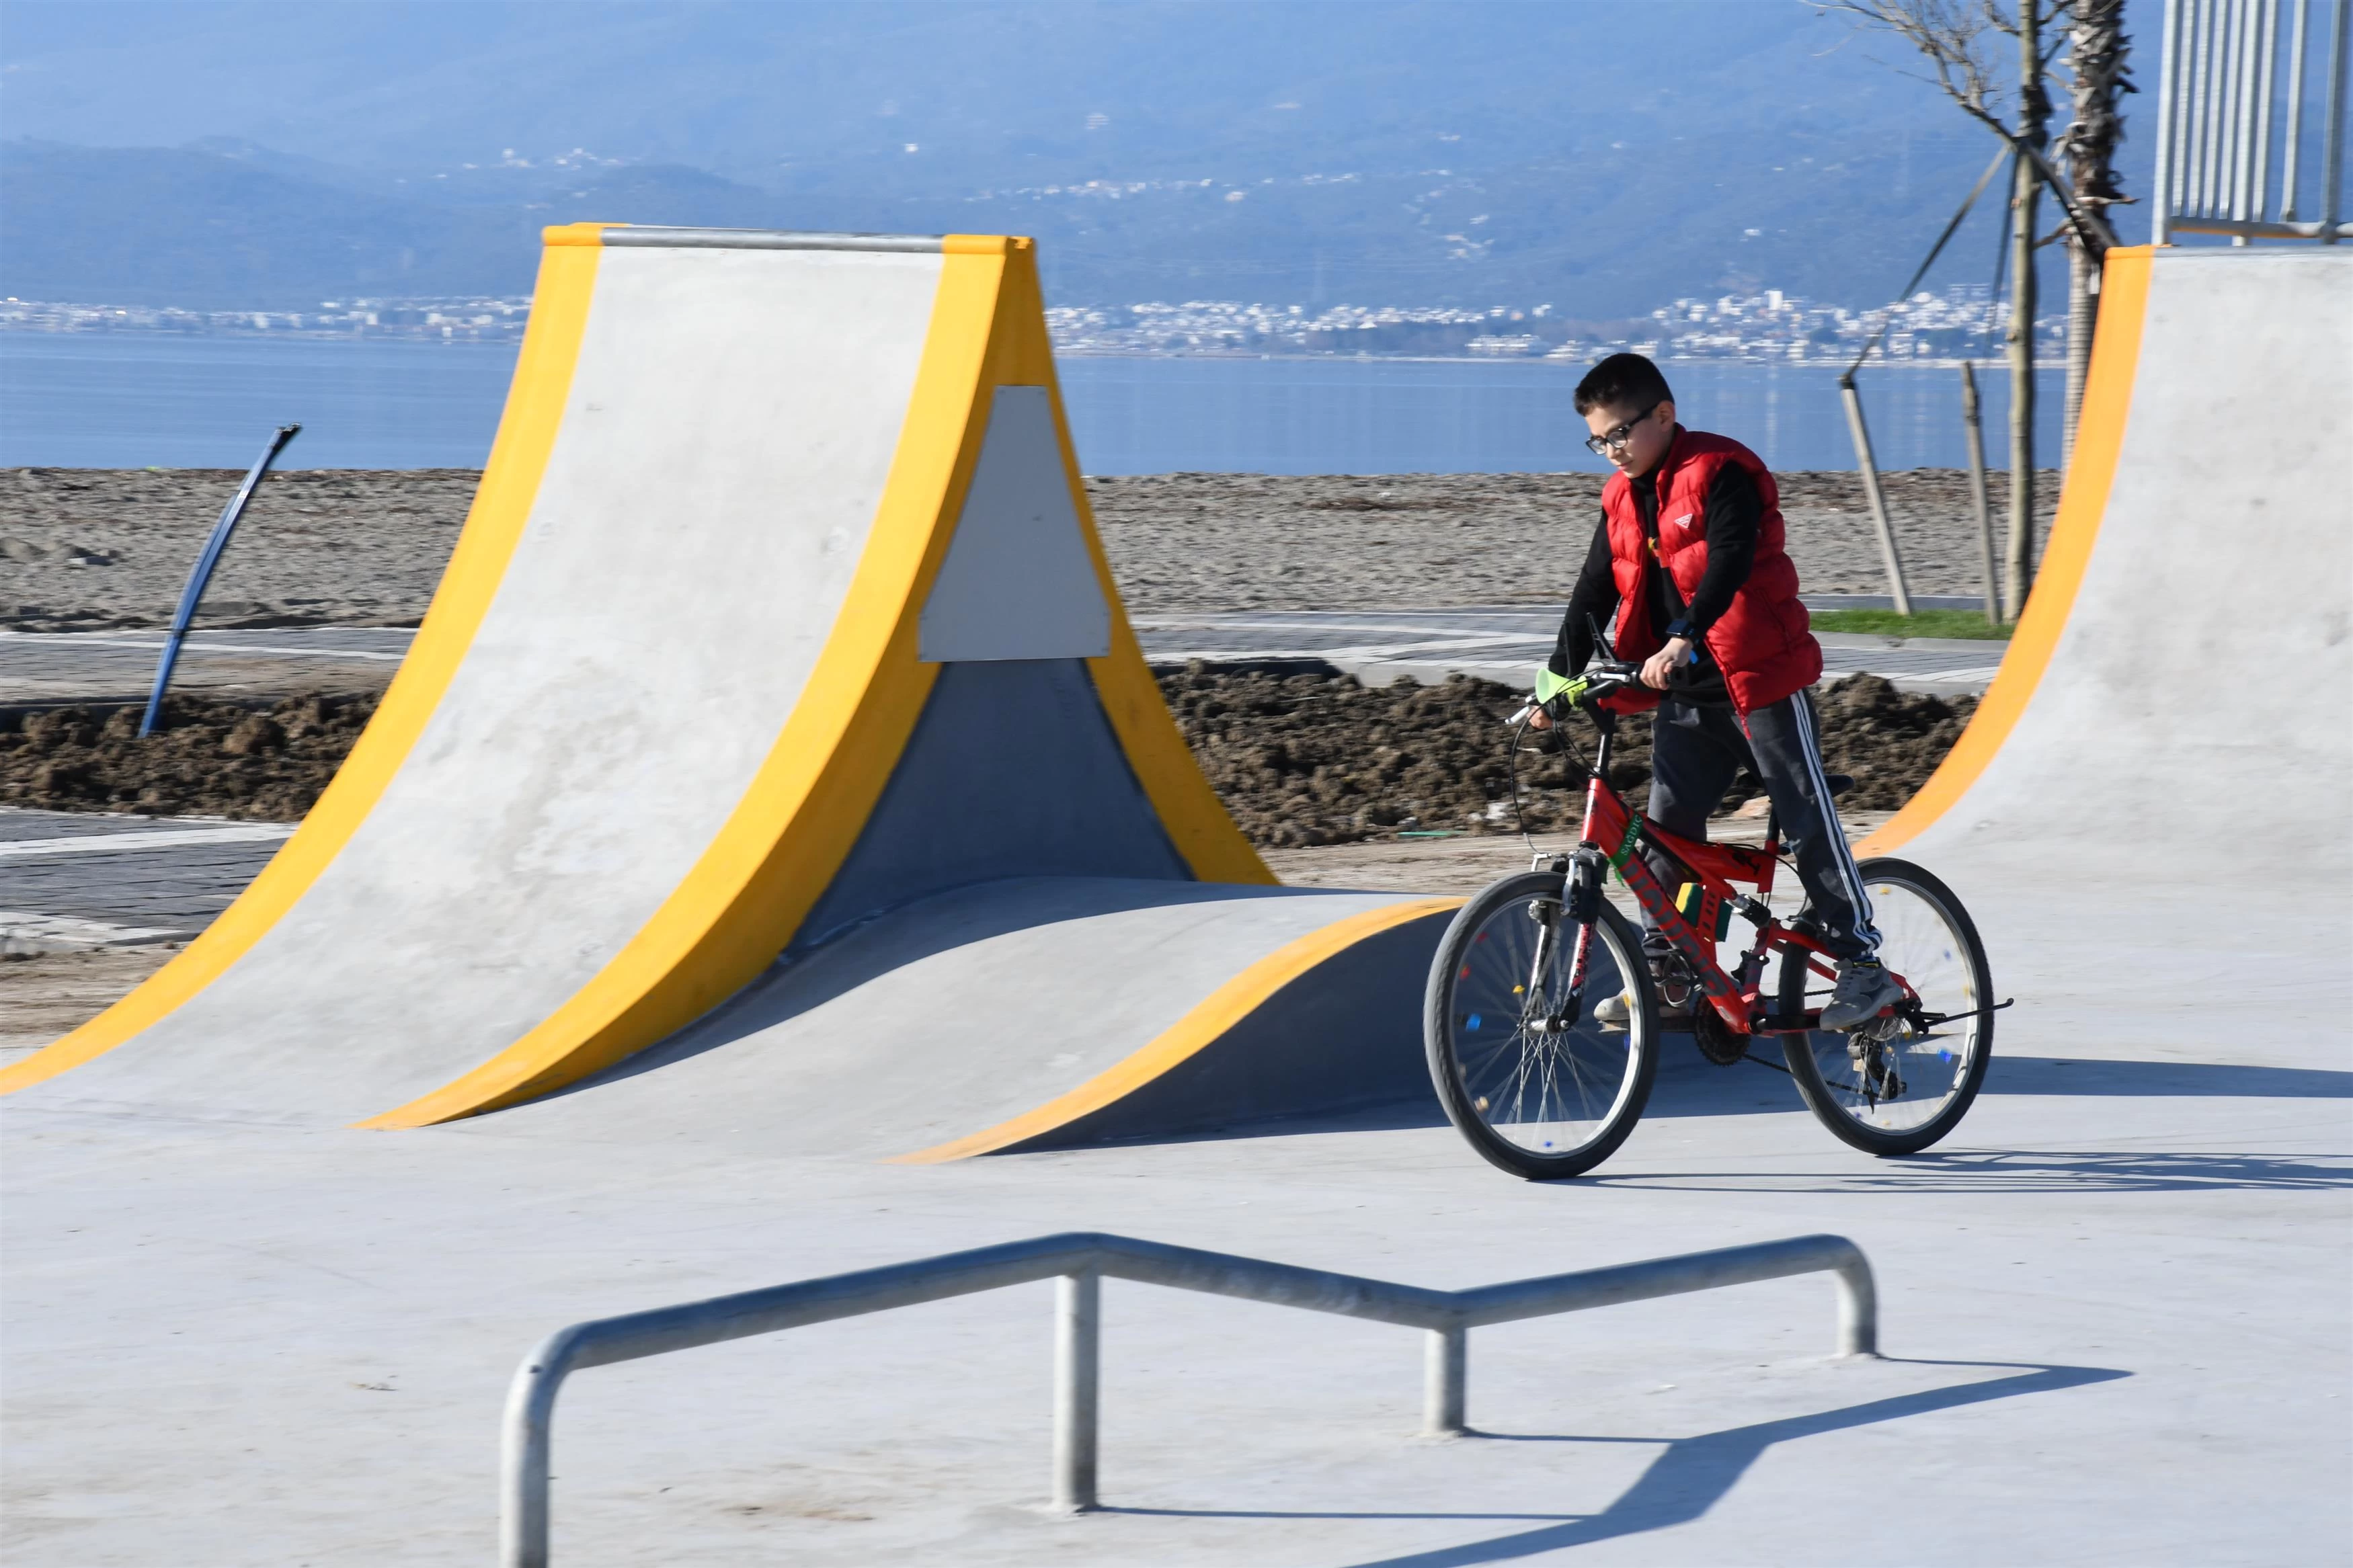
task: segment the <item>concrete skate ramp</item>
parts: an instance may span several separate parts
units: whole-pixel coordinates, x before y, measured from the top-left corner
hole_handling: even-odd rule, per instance
[[[1041,879],[967,886],[868,921],[804,953],[790,954],[713,1014],[596,1079],[501,1115],[501,1127],[522,1133],[628,1142],[686,1140],[698,1148],[947,1160],[980,1153],[1219,1132],[1416,1104],[1434,1108],[1419,1031],[1419,998],[1430,953],[1458,900],[1154,880]],[[1237,952],[1265,955],[1237,971]]]
[[[511,1107],[613,1070],[752,986],[723,1016],[761,1025],[709,1024],[565,1109],[681,1134],[721,1106],[771,1138],[908,1152],[948,1138],[958,1152],[1224,1125],[1404,1094],[1414,1007],[1371,1003],[1424,972],[1444,900],[1282,892],[1225,815],[1158,699],[1095,536],[1061,411],[1029,242],[580,226],[553,229],[512,393],[472,514],[412,652],[348,763],[285,849],[204,937],[108,1014],[2,1074],[0,1089],[174,1114],[403,1128]],[[893,1127],[863,1081],[902,1084],[907,1119]],[[1383,1065],[1344,1070],[1376,1035]]]
[[[2247,1048],[2286,1026],[2342,1031],[2353,950],[2353,842],[2346,809],[2353,745],[2353,255],[2326,249],[2176,251],[2113,251],[2076,450],[2040,577],[1998,679],[1948,761],[1908,806],[1859,848],[1909,857],[1945,875],[1979,918],[2000,992],[2021,991],[2020,1024],[2033,1019],[2031,978],[2136,1013],[2141,1039]]]

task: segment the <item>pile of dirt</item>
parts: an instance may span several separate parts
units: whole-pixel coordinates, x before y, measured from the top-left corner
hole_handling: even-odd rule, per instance
[[[375,697],[310,694],[287,699],[266,710],[183,696],[168,697],[155,733],[139,738],[140,708],[125,708],[108,713],[79,706],[0,717],[0,802],[47,809],[206,816],[278,822],[294,822],[305,815],[341,764],[376,706]]]
[[[1514,688],[1460,676],[1438,686],[1364,687],[1352,677],[1319,673],[1282,674],[1197,665],[1161,677],[1161,688],[1199,763],[1247,836],[1261,847],[1333,845],[1415,831],[1512,832],[1508,718],[1521,699]],[[293,822],[309,811],[374,710],[374,699],[312,692],[262,710],[189,697],[171,697],[157,733],[137,738],[138,709],[103,714],[79,706],[42,710],[0,728],[0,801],[50,809],[183,814]],[[1826,766],[1859,781],[1841,804],[1865,810],[1902,805],[1944,757],[1974,710],[1975,700],[1902,693],[1878,676],[1860,675],[1826,689],[1820,700]],[[1532,829],[1574,826],[1583,775],[1566,752],[1520,752],[1521,794]],[[1647,798],[1651,734],[1647,715],[1621,721],[1611,781],[1639,804]],[[1743,778],[1726,800],[1727,808],[1758,793],[1755,780]],[[1571,733],[1589,756],[1591,731],[1578,720]]]
[[[1401,831],[1514,832],[1507,720],[1523,699],[1514,688],[1461,676],[1431,688],[1408,682],[1371,689],[1346,676],[1234,671],[1197,664],[1161,678],[1162,690],[1208,778],[1248,837],[1264,847],[1356,842]],[[1880,677],[1859,674],[1819,694],[1826,767],[1858,780],[1841,805],[1860,809],[1894,809],[1906,801],[1941,761],[1974,710],[1977,700],[1903,693]],[[1567,753],[1523,750],[1518,756],[1522,804],[1529,828],[1545,832],[1573,826],[1581,806],[1582,769]],[[1638,805],[1647,801],[1651,731],[1647,714],[1620,721],[1610,781]],[[1762,792],[1754,779],[1744,776],[1726,798],[1727,809]],[[1589,757],[1592,731],[1580,719],[1569,733]]]
[[[1840,798],[1841,806],[1862,810],[1895,810],[1910,800],[1951,749],[1978,707],[1978,698],[1964,694],[1950,699],[1903,692],[1880,676],[1864,674],[1849,677],[1817,692],[1825,770],[1853,776],[1856,784]]]

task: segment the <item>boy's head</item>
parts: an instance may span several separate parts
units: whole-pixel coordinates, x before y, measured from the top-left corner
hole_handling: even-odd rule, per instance
[[[1632,478],[1647,474],[1662,459],[1672,441],[1677,419],[1672,391],[1657,366],[1643,355],[1622,352],[1605,358],[1586,374],[1575,390],[1574,405],[1588,428],[1588,447]]]

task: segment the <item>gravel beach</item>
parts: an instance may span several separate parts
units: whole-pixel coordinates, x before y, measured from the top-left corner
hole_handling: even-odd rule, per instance
[[[1207,611],[1419,607],[1559,601],[1581,561],[1597,513],[1599,476],[1559,474],[1280,477],[1221,474],[1175,474],[1088,480],[1101,532],[1130,610],[1140,615]],[[422,616],[480,476],[474,470],[289,470],[266,479],[216,573],[200,626],[412,625]],[[26,468],[0,472],[0,626],[33,632],[148,627],[165,624],[208,529],[243,476],[236,471]],[[1834,472],[1780,476],[1791,552],[1809,593],[1884,593],[1878,550],[1858,475]],[[1883,476],[1913,592],[1928,595],[1979,592],[1975,527],[1963,471],[1923,468]],[[2055,472],[2037,484],[2038,509],[2046,528],[2059,491]],[[2006,476],[1993,476],[1997,529],[2006,502]]]

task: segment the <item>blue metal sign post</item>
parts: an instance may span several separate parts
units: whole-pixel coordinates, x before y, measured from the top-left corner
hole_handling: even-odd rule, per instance
[[[159,718],[161,705],[191,622],[214,570],[236,526],[258,486],[284,448],[301,429],[300,423],[280,426],[216,521],[187,582],[172,621],[139,734],[143,738],[152,732]]]

